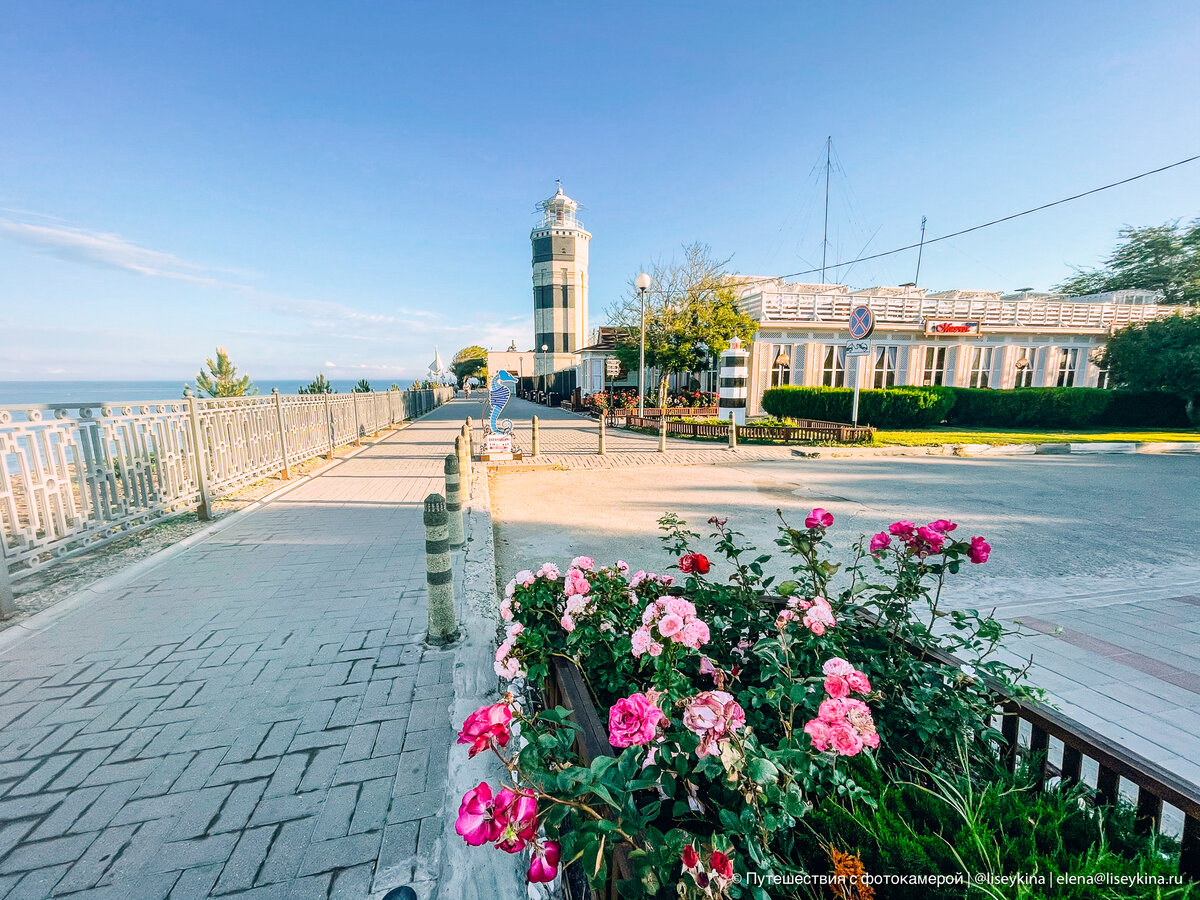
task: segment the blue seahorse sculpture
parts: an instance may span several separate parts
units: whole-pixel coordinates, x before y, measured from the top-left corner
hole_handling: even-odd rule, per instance
[[[491,433],[511,433],[514,425],[510,419],[500,420],[500,416],[511,395],[511,386],[516,384],[516,380],[511,373],[505,370],[501,370],[492,377],[490,384],[489,399],[491,410],[489,424]]]

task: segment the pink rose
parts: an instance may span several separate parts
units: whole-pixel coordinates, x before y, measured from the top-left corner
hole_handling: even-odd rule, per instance
[[[674,576],[668,575],[655,576],[658,581],[662,586],[667,587],[671,586],[675,580]]]
[[[669,614],[659,620],[658,625],[658,631],[664,637],[671,637],[675,635],[682,629],[684,624],[683,620],[679,615]]]
[[[639,692],[618,700],[610,709],[609,720],[609,739],[612,746],[620,748],[647,744],[655,738],[659,724],[667,719],[663,712],[648,699],[645,694]]]
[[[841,699],[849,696],[850,688],[846,678],[839,675],[829,675],[825,677],[824,685],[826,693],[833,699]]]
[[[536,812],[537,808],[535,798],[527,794],[515,792],[508,788],[502,788],[495,798],[496,821],[501,824],[501,830],[497,840],[497,847],[509,853],[519,852],[533,839],[537,831]]]
[[[494,669],[497,675],[508,680],[513,680],[524,675],[519,660],[514,657],[509,657],[505,660],[494,663]]]
[[[828,724],[843,719],[846,713],[846,709],[845,702],[840,699],[828,699],[821,702],[819,706],[818,715],[820,719]]]
[[[854,666],[845,659],[838,657],[833,657],[825,662],[822,666],[822,672],[826,675],[833,675],[846,676],[855,671]]]
[[[557,566],[549,562],[545,562],[539,569],[537,573],[537,577],[544,577],[553,580],[557,580],[561,574]]]
[[[921,550],[927,548],[929,552],[938,553],[942,548],[946,540],[945,535],[927,526],[923,526],[917,529],[916,535],[919,540],[924,546],[915,549]]]
[[[649,651],[652,644],[654,643],[649,631],[644,625],[635,631],[631,637],[632,651],[633,656],[640,657]]]
[[[657,658],[662,654],[663,648],[662,644],[652,641],[648,650],[649,655],[653,658]]]
[[[892,535],[904,540],[909,539],[914,533],[916,528],[915,523],[905,520],[892,523],[888,528],[888,532]]]
[[[828,749],[831,745],[830,729],[826,723],[819,719],[813,719],[804,725],[804,732],[810,736],[814,747],[818,752],[822,752]]]
[[[586,556],[578,556],[571,561],[571,566],[582,570],[591,571],[595,571],[595,562],[593,558]]]
[[[682,598],[669,596],[661,599],[665,601],[665,608],[667,612],[684,618],[696,615],[696,608],[692,603]]]
[[[587,594],[590,589],[590,584],[586,578],[580,570],[576,568],[572,568],[568,570],[563,592],[568,596]]]
[[[826,629],[835,625],[836,621],[831,607],[826,599],[817,597],[808,607],[803,619],[803,624],[818,636],[823,635]]]
[[[540,846],[535,848],[531,858],[528,874],[528,882],[533,883],[547,883],[553,881],[557,874],[559,862],[561,858],[561,846],[559,842],[552,840],[547,840]]]
[[[561,627],[568,633],[572,633],[576,627],[576,622],[570,613],[564,613],[560,621]]]
[[[618,572],[623,575],[627,575],[629,571],[630,567],[626,562],[622,560],[617,560],[616,567]]]
[[[643,570],[639,570],[630,579],[629,584],[630,588],[637,588],[641,583],[647,579],[647,573]]]
[[[854,670],[845,677],[851,691],[862,694],[868,694],[871,690],[871,686],[868,677],[862,672],[858,670]]]
[[[810,514],[805,518],[805,527],[809,529],[822,528],[828,528],[833,524],[834,516],[822,508],[814,508]]]
[[[889,547],[891,543],[891,538],[889,534],[885,532],[880,532],[873,536],[870,543],[870,552],[877,553]]]
[[[471,714],[465,722],[462,730],[459,734],[457,744],[472,744],[469,754],[470,758],[487,748],[492,741],[500,747],[506,746],[510,738],[510,725],[513,713],[505,703],[499,703],[480,708]]]
[[[968,552],[968,557],[972,563],[981,564],[987,561],[989,557],[991,548],[987,541],[982,537],[976,536],[971,538],[970,545]]]
[[[833,749],[841,756],[853,756],[858,754],[864,746],[862,740],[852,726],[845,722],[838,722],[828,726]]]
[[[513,617],[512,606],[512,601],[507,597],[500,605],[500,612],[501,618],[505,621],[512,621]]]
[[[533,585],[536,579],[536,577],[532,571],[528,570],[522,570],[515,575],[514,580],[519,586],[528,587]]]
[[[958,528],[957,524],[945,519],[940,519],[929,523],[929,528],[940,533],[946,534]]]
[[[710,630],[706,623],[698,619],[692,619],[684,624],[679,641],[692,650],[697,650],[703,645],[708,643],[710,639]]]
[[[469,845],[479,846],[497,839],[503,826],[495,818],[496,809],[491,788],[487,783],[481,782],[477,787],[470,790],[463,796],[454,829]]]

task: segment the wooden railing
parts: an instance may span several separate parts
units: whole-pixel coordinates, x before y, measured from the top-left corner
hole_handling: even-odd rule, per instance
[[[996,697],[1004,743],[999,749],[1010,771],[1014,771],[1020,758],[1046,754],[1043,785],[1054,776],[1067,783],[1082,784],[1082,759],[1093,759],[1099,766],[1093,797],[1097,805],[1115,805],[1120,797],[1121,778],[1136,786],[1136,827],[1145,834],[1160,830],[1164,803],[1184,813],[1179,872],[1185,879],[1200,880],[1200,787],[1190,782],[1044,704],[1016,698],[1003,686],[985,677],[985,684]],[[575,748],[584,766],[601,756],[615,756],[604,725],[578,667],[559,657],[551,659],[551,674],[544,693],[547,707],[563,706],[572,711],[574,721],[578,726]],[[617,883],[633,877],[627,847],[618,846],[609,861],[609,877],[598,900],[618,900]],[[957,668],[963,663],[948,652],[909,645],[910,650],[932,661]],[[1055,766],[1048,758],[1049,740],[1052,736],[1063,743],[1062,761]],[[1020,743],[1020,722],[1030,723],[1032,736],[1027,744]]]
[[[738,438],[745,440],[762,440],[789,443],[862,443],[871,441],[875,433],[875,428],[812,420],[802,420],[791,426],[759,425],[742,425],[737,428]],[[729,427],[727,423],[701,423],[678,421],[667,418],[667,434],[712,438],[728,438]],[[660,429],[661,420],[630,416],[625,419],[627,427]]]

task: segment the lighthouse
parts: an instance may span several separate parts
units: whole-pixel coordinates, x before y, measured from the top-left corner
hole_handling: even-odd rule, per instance
[[[579,363],[578,350],[586,345],[588,308],[588,264],[591,235],[576,217],[578,202],[565,195],[559,182],[556,194],[540,203],[541,219],[531,232],[535,352],[535,376],[543,376],[548,389],[565,396],[573,389],[575,370]]]

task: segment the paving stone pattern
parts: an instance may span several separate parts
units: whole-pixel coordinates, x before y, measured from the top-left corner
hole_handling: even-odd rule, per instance
[[[453,654],[421,646],[426,626],[421,500],[442,488],[442,460],[470,407],[458,401],[442,408],[234,523],[109,595],[103,595],[0,655],[0,898],[11,900],[69,897],[75,900],[185,900],[215,896],[258,900],[368,897],[388,877],[437,853],[449,747]]]

